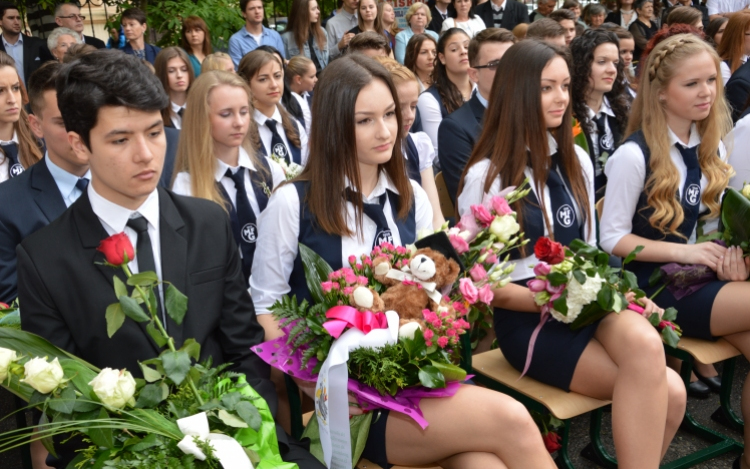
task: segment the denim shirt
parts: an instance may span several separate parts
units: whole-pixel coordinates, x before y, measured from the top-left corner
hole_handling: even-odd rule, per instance
[[[303,50],[301,53],[294,38],[294,33],[291,31],[287,31],[281,37],[285,46],[286,54],[286,59],[288,60],[297,55],[303,55],[312,60],[310,53],[309,46],[307,42],[303,44]],[[317,41],[313,40],[313,49],[316,55],[321,68],[325,68],[329,60],[329,52],[327,46],[321,51],[318,46]],[[323,30],[326,40],[327,45],[330,41],[327,32]]]

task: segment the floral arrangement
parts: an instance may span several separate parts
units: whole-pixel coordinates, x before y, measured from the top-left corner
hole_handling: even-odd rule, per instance
[[[574,144],[579,146],[587,152],[585,153],[589,153],[588,141],[587,141],[584,133],[580,123],[577,119],[573,118],[573,128],[572,133],[573,131]]]
[[[12,305],[0,302],[0,327],[12,327],[20,330],[20,313],[18,305],[18,299],[16,299]]]
[[[279,164],[284,172],[286,181],[288,181],[298,176],[303,170],[303,166],[296,163],[292,162],[287,163],[285,160],[274,153],[269,157],[274,161]]]
[[[5,433],[0,439],[0,452],[39,439],[52,454],[56,454],[52,437],[79,433],[88,446],[80,451],[69,467],[113,465],[119,468],[165,467],[174,468],[234,468],[249,467],[294,469],[297,465],[283,462],[279,454],[274,421],[267,404],[247,382],[244,375],[227,371],[228,364],[212,368],[210,360],[199,364],[200,346],[194,339],[187,339],[179,350],[175,348],[174,339],[166,333],[157,313],[156,288],[160,282],[154,272],[131,273],[126,263],[136,254],[124,232],[103,240],[98,249],[104,253],[107,265],[121,268],[126,278],[125,283],[116,274],[113,278],[115,294],[118,300],[106,309],[107,333],[111,338],[128,318],[146,324],[147,331],[157,344],[166,349],[159,357],[140,363],[143,379],[136,379],[128,370],[99,369],[58,348],[36,335],[10,328],[0,328],[0,378],[2,385],[45,413],[34,434],[31,427]],[[164,295],[166,312],[177,324],[181,324],[187,309],[187,298],[172,285],[168,285]]]

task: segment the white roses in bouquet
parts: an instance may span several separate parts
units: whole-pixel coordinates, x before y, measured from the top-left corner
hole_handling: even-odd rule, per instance
[[[563,315],[553,309],[550,310],[550,314],[558,321],[565,323],[572,323],[579,315],[582,311],[583,307],[595,301],[604,281],[597,272],[593,278],[587,276],[584,284],[580,284],[574,276],[570,275],[567,285],[567,298],[566,302],[568,307],[567,315]]]
[[[499,241],[503,243],[508,243],[511,238],[519,231],[520,227],[515,218],[509,215],[495,217],[490,225],[489,230],[492,234],[496,236]]]
[[[58,386],[64,382],[64,373],[57,357],[51,362],[47,362],[46,357],[43,358],[37,357],[31,359],[24,364],[25,376],[21,381],[27,384],[42,394],[48,394],[55,390]]]
[[[104,368],[89,384],[98,398],[106,405],[113,408],[119,409],[123,408],[127,404],[136,405],[133,398],[136,388],[136,383],[130,372],[123,370],[119,370],[108,368]]]
[[[8,349],[4,348],[0,348],[0,382],[4,381],[7,378],[10,366],[14,362],[18,359],[15,351]]]

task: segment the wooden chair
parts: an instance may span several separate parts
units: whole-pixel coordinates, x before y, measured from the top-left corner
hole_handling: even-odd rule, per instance
[[[441,171],[435,177],[435,182],[437,189],[441,211],[443,215],[446,219],[455,217],[455,210],[454,205],[451,199],[446,185]]]

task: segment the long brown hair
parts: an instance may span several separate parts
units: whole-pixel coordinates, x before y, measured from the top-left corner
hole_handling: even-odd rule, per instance
[[[41,160],[43,156],[40,142],[31,131],[25,106],[29,101],[26,89],[23,82],[18,75],[21,95],[21,102],[19,119],[14,123],[13,127],[18,139],[18,156],[20,164],[26,169]],[[0,68],[5,67],[10,67],[17,73],[14,59],[9,55],[0,51]],[[5,156],[0,148],[0,153],[5,160]]]
[[[435,61],[435,66],[432,73],[433,85],[437,90],[446,109],[449,114],[456,110],[464,104],[464,100],[462,95],[456,84],[449,79],[447,68],[439,59],[440,54],[445,55],[447,45],[452,37],[456,35],[463,35],[469,38],[468,34],[463,30],[459,28],[449,28],[440,38],[437,43],[437,58]]]
[[[289,16],[288,31],[291,31],[294,41],[301,53],[311,34],[312,35],[320,50],[324,50],[326,46],[326,34],[319,21],[313,24],[310,19],[310,9],[309,5],[312,0],[294,0],[292,4]],[[309,53],[313,54],[312,49]]]
[[[197,16],[189,16],[182,21],[181,41],[181,46],[187,53],[192,53],[192,47],[187,40],[186,33],[194,29],[198,29],[204,32],[204,40],[202,46],[202,52],[206,57],[212,53],[212,47],[209,30],[204,20]]]
[[[543,69],[555,58],[560,57],[569,62],[566,50],[537,40],[524,40],[512,46],[504,55],[498,67],[504,73],[497,73],[493,82],[488,107],[485,113],[483,130],[462,175],[458,193],[462,192],[464,179],[470,167],[486,158],[490,160],[483,191],[488,192],[495,179],[499,176],[503,186],[520,185],[525,179],[524,172],[527,166],[531,166],[537,194],[542,194],[551,166],[545,120],[542,114],[541,93],[541,77]],[[561,163],[571,183],[571,191],[588,230],[591,230],[587,185],[592,186],[594,181],[586,181],[573,142],[571,105],[567,106],[561,125],[556,129],[549,129],[556,141]],[[539,195],[538,199],[549,234],[555,233],[544,206],[544,198]],[[523,232],[523,211],[519,209],[528,202],[523,198],[517,204],[518,221]]]
[[[373,22],[373,27],[375,31],[380,34],[385,36],[384,28],[381,21],[381,17],[379,9],[377,0],[372,0],[375,4],[376,10],[376,14],[375,18]],[[365,25],[362,16],[359,11],[363,0],[360,0],[357,9],[358,25],[360,32],[364,32]]]
[[[750,11],[742,10],[730,15],[727,25],[723,34],[721,42],[717,48],[717,52],[721,59],[729,61],[730,73],[734,73],[742,64],[740,59],[745,55],[745,34],[750,26]]]
[[[156,57],[154,64],[155,74],[162,84],[167,95],[170,94],[168,70],[167,66],[169,61],[174,58],[180,58],[186,65],[188,72],[188,92],[195,79],[195,75],[193,69],[192,64],[186,52],[181,47],[172,46],[161,50]],[[162,116],[165,126],[172,126],[171,111],[171,98],[170,103],[166,108],[161,111]]]
[[[347,224],[345,191],[347,178],[355,192],[362,192],[357,155],[355,121],[355,104],[362,89],[374,80],[382,81],[389,89],[394,101],[399,130],[403,127],[397,91],[388,71],[374,60],[361,54],[351,54],[330,63],[323,71],[320,80],[316,86],[311,114],[318,116],[312,122],[310,134],[310,151],[307,165],[297,179],[311,182],[305,201],[323,231],[340,236],[350,236],[356,233],[361,237],[363,222],[363,207],[361,198],[352,202],[355,210],[356,230]],[[406,171],[405,160],[401,152],[402,140],[398,132],[396,136],[390,160],[379,166],[379,171],[384,171],[399,193],[398,218],[406,218],[411,208],[413,192]]]

